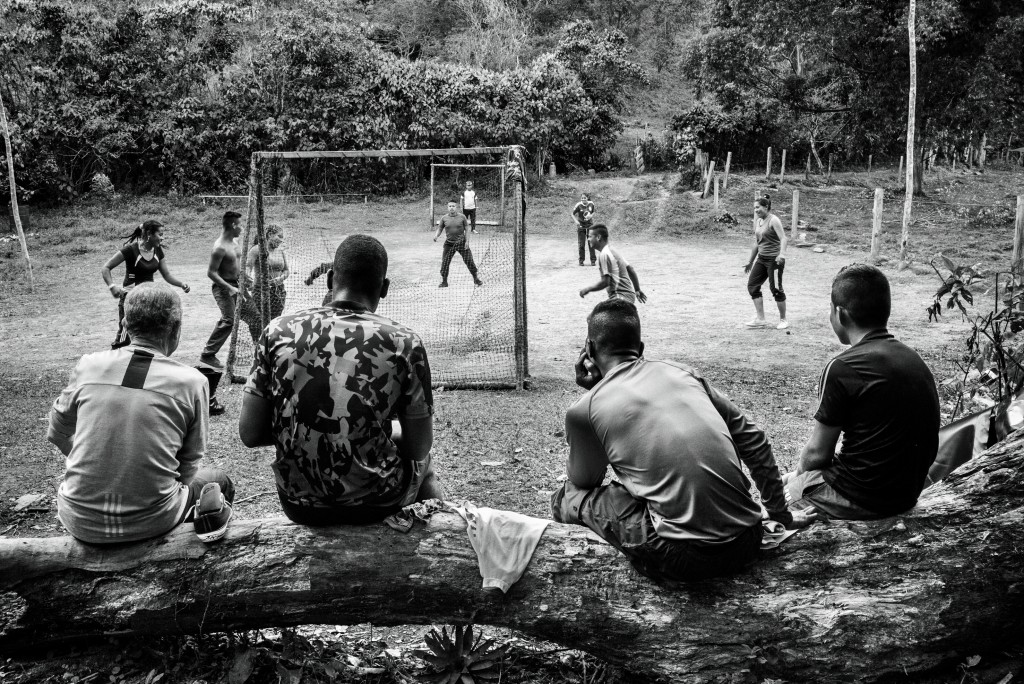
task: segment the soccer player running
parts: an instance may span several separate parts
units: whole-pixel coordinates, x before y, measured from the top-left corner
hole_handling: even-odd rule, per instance
[[[155,220],[146,220],[127,236],[123,247],[110,258],[101,269],[101,275],[113,297],[119,301],[118,310],[118,330],[111,348],[116,349],[131,344],[131,340],[124,323],[124,300],[128,293],[138,284],[145,282],[153,282],[153,275],[159,271],[166,282],[181,289],[187,294],[190,290],[188,284],[180,281],[170,274],[162,249],[163,237],[162,224]],[[125,275],[121,285],[114,284],[111,271],[121,263],[125,263]]]
[[[474,188],[474,183],[471,181],[466,181],[465,188],[462,198],[462,213],[470,223],[471,232],[476,234],[476,222],[477,194]]]
[[[212,292],[221,314],[200,357],[201,362],[215,368],[222,369],[224,365],[218,360],[216,355],[230,335],[234,324],[236,303],[239,293],[238,283],[240,256],[240,248],[236,239],[241,235],[241,215],[233,211],[229,211],[224,214],[222,221],[222,233],[214,244],[208,268],[208,276],[212,282]]]
[[[587,239],[592,251],[597,250],[597,260],[601,277],[595,284],[582,288],[579,292],[581,299],[589,293],[603,289],[607,290],[609,299],[619,298],[634,304],[637,300],[646,304],[647,298],[641,289],[637,273],[622,256],[610,247],[607,227],[601,223],[589,228]]]
[[[577,226],[579,265],[584,266],[585,248],[588,244],[588,230],[592,224],[592,217],[595,210],[595,204],[591,201],[589,193],[581,193],[581,200],[574,207],[572,211],[572,217]],[[589,246],[590,265],[596,265],[596,256],[594,246]]]
[[[434,239],[435,243],[443,231],[446,236],[442,252],[441,275],[442,279],[439,287],[448,287],[448,277],[450,265],[456,251],[460,254],[476,285],[483,285],[482,281],[478,276],[478,270],[474,261],[472,253],[466,242],[466,228],[468,224],[465,215],[458,213],[458,205],[454,200],[447,203],[448,213],[441,218]]]

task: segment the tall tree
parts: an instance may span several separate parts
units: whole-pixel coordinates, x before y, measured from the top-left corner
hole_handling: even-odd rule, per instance
[[[916,6],[916,0],[909,0],[908,17],[909,64],[909,86],[906,143],[906,168],[905,195],[899,256],[900,264],[904,266],[908,263],[909,234],[913,202],[915,170],[916,162],[911,164],[910,160],[916,160],[915,148],[917,73]]]

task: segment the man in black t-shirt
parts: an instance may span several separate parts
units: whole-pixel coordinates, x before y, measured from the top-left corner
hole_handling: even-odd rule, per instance
[[[917,353],[893,337],[886,329],[891,304],[890,287],[884,274],[872,265],[855,264],[841,269],[832,284],[830,321],[839,341],[852,346],[831,360],[821,374],[814,430],[801,455],[797,471],[786,476],[787,496],[791,501],[803,500],[828,517],[843,519],[869,519],[891,516],[913,508],[926,482],[926,476],[938,450],[939,406],[934,376]],[[842,445],[837,453],[835,448],[842,433]]]

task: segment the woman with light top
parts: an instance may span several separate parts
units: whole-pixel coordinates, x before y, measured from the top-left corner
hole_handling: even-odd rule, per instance
[[[124,246],[109,259],[101,269],[101,275],[112,296],[119,301],[118,310],[118,332],[110,348],[117,349],[132,343],[124,324],[124,298],[138,284],[145,282],[153,282],[155,272],[159,272],[168,284],[180,288],[187,294],[190,290],[188,285],[171,275],[164,257],[162,224],[155,220],[147,220],[134,229],[125,239]],[[125,275],[121,285],[114,282],[111,271],[123,262],[125,266]]]
[[[266,228],[266,248],[262,251],[259,245],[254,245],[248,252],[246,262],[246,284],[241,305],[240,317],[247,325],[254,343],[258,341],[260,334],[272,319],[282,315],[286,298],[285,282],[290,274],[284,248],[285,233],[282,228],[274,224],[268,224]],[[263,319],[264,303],[265,301],[269,318]]]
[[[747,288],[754,304],[756,316],[745,325],[749,328],[764,328],[770,326],[765,319],[764,305],[760,286],[767,280],[780,314],[780,321],[776,328],[782,330],[789,327],[786,317],[786,298],[782,281],[786,258],[787,240],[785,230],[779,218],[771,212],[771,199],[767,194],[755,200],[755,209],[754,243],[748,263],[744,266],[744,272],[749,274]]]

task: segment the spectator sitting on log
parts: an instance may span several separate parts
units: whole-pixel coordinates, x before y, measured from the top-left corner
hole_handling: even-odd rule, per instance
[[[655,580],[690,581],[736,573],[756,558],[762,540],[762,508],[752,497],[740,462],[748,466],[771,518],[792,529],[808,526],[815,516],[787,511],[781,480],[768,439],[745,415],[694,371],[676,363],[644,359],[638,312],[633,304],[616,298],[600,302],[588,317],[588,338],[575,366],[577,384],[588,390],[566,413],[566,433],[569,446],[568,479],[552,498],[552,514],[557,521],[587,526],[624,553],[639,572]],[[621,481],[601,486],[609,465]]]
[[[380,521],[416,500],[443,498],[431,465],[433,407],[430,369],[422,339],[408,327],[373,313],[389,288],[387,253],[379,241],[367,235],[352,235],[338,247],[332,267],[333,299],[329,306],[286,315],[262,333],[244,395],[239,426],[239,435],[246,447],[276,446],[274,468],[279,497],[286,516],[303,525],[361,524]]]
[[[209,384],[201,372],[169,359],[179,344],[182,312],[180,298],[167,284],[139,283],[124,300],[124,326],[132,341],[126,347],[82,356],[68,385],[51,408],[47,438],[67,456],[65,476],[57,495],[58,517],[69,532],[81,541],[99,544],[130,542],[161,536],[183,522],[192,521],[202,541],[218,540],[227,531],[234,491],[230,478],[220,470],[198,467],[207,447],[209,412]]]
[[[886,329],[891,307],[890,287],[885,275],[872,265],[854,264],[843,268],[834,278],[831,291],[830,322],[839,341],[852,346],[828,362],[821,376],[813,432],[802,452],[797,470],[785,476],[788,497],[796,506],[811,505],[826,517],[841,519],[875,519],[902,513],[915,505],[937,453],[940,416],[935,381],[929,369],[916,352],[894,338]],[[841,449],[835,450],[841,433],[843,437]]]

